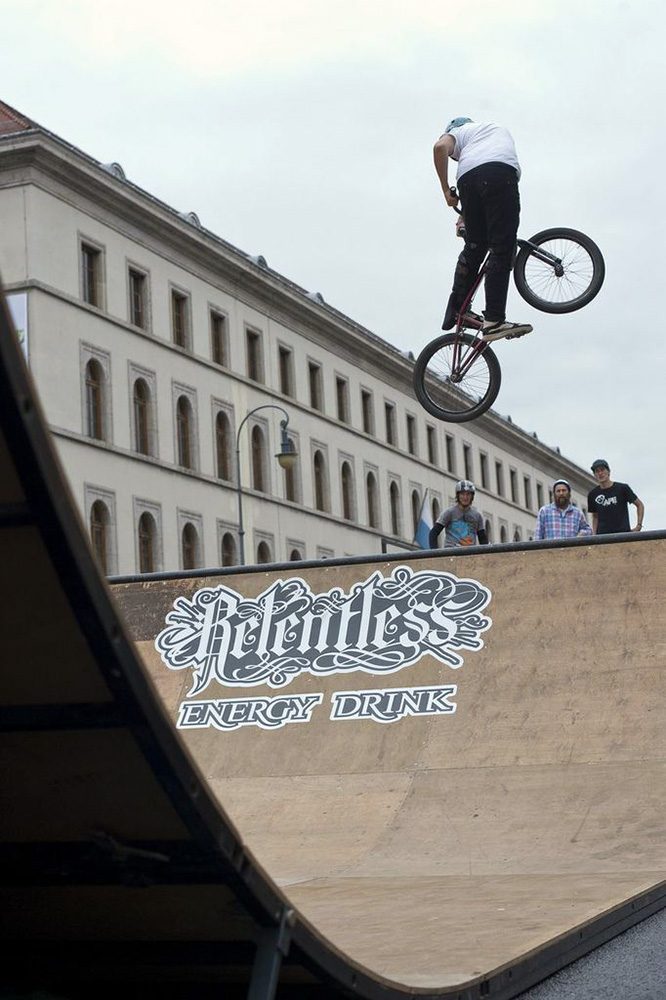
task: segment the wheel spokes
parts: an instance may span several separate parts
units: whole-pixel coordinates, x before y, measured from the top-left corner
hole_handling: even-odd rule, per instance
[[[590,285],[594,275],[594,262],[588,251],[577,243],[564,239],[558,239],[541,244],[540,248],[561,260],[563,274],[558,277],[552,264],[531,255],[527,259],[525,267],[525,279],[535,294],[545,301],[553,303],[561,303],[574,301],[583,295]]]
[[[482,351],[476,346],[470,347],[465,345],[448,345],[439,349],[431,358],[427,367],[427,375],[435,380],[440,391],[446,392],[448,405],[454,410],[461,412],[470,408],[470,401],[476,403],[487,395],[490,385],[490,374]]]

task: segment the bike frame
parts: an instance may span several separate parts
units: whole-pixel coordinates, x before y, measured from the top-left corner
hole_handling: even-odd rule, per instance
[[[473,345],[468,345],[458,340],[453,347],[451,382],[461,381],[472,366],[477,358],[489,345],[477,336]],[[480,331],[482,327],[482,322],[470,320],[463,324],[463,317],[469,310],[475,296],[487,272],[489,256],[488,252],[483,262],[472,286],[460,309],[455,329],[456,336],[466,329],[474,329]],[[519,249],[529,248],[533,257],[553,266],[556,277],[561,277],[563,273],[562,260],[528,240],[517,239],[515,254],[517,255]]]

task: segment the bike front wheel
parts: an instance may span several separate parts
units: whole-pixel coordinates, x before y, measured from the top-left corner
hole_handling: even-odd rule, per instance
[[[588,304],[598,293],[604,281],[605,265],[601,252],[595,243],[583,233],[571,229],[557,228],[543,231],[532,237],[519,251],[514,266],[514,280],[520,294],[531,306],[548,313],[565,313],[577,310]]]
[[[417,358],[414,371],[414,388],[417,398],[426,411],[438,419],[447,422],[466,422],[477,418],[491,407],[497,396],[501,385],[501,371],[498,359],[490,347],[478,338],[468,334],[454,333],[441,336],[426,345]]]

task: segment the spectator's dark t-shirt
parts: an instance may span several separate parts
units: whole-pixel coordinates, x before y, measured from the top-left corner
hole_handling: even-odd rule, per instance
[[[597,534],[623,532],[631,531],[629,520],[628,503],[636,502],[636,495],[629,485],[615,481],[612,486],[606,489],[597,487],[588,494],[588,513],[597,515]]]

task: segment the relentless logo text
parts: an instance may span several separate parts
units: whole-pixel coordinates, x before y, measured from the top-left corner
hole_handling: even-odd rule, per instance
[[[196,695],[214,681],[226,686],[285,686],[301,673],[323,675],[361,670],[373,674],[389,674],[412,664],[428,653],[455,669],[463,663],[459,649],[479,650],[484,645],[480,634],[491,626],[491,619],[481,613],[490,602],[490,591],[474,580],[460,579],[448,573],[425,570],[414,574],[409,567],[400,566],[387,578],[378,571],[346,593],[340,587],[316,596],[301,578],[277,581],[255,599],[248,599],[224,585],[199,590],[191,600],[178,597],[155,644],[165,664],[172,669],[193,668],[194,683],[189,695]]]

